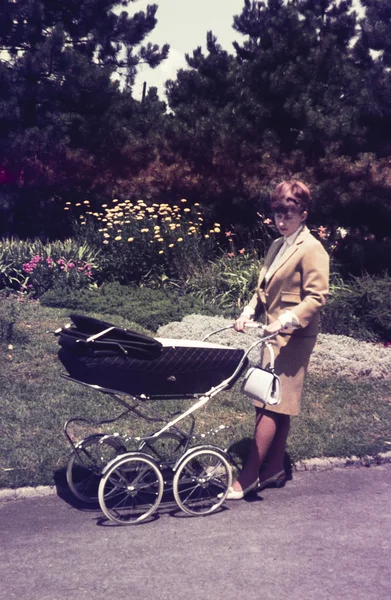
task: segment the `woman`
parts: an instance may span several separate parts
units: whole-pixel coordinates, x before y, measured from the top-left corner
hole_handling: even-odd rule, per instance
[[[275,356],[275,370],[280,378],[282,395],[280,405],[265,407],[261,402],[254,401],[256,412],[255,433],[249,455],[243,470],[229,491],[227,499],[240,500],[251,490],[262,489],[271,483],[281,486],[285,481],[284,456],[291,415],[299,414],[304,378],[318,331],[318,313],[325,303],[328,292],[329,258],[321,243],[313,237],[305,224],[310,202],[310,192],[307,186],[299,181],[285,181],[278,185],[271,197],[271,203],[276,227],[282,236],[273,242],[266,256],[255,294],[234,324],[236,331],[244,331],[246,324],[257,318],[262,311],[266,314],[265,334],[278,334],[271,342]],[[266,366],[269,361],[266,350],[262,360],[262,366]],[[259,478],[259,471],[267,456],[267,460]]]

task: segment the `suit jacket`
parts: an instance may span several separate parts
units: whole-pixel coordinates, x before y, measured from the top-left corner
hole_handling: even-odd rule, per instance
[[[273,242],[266,256],[264,265],[261,270],[257,288],[255,294],[248,305],[255,310],[255,317],[264,309],[268,324],[276,319],[287,310],[292,311],[299,320],[300,328],[293,331],[293,335],[306,337],[315,336],[318,332],[318,314],[321,308],[325,304],[328,293],[329,269],[329,256],[319,241],[314,238],[307,227],[305,226],[291,246],[286,250],[277,266],[266,283],[265,276],[268,270],[284,241],[283,237],[279,238]]]

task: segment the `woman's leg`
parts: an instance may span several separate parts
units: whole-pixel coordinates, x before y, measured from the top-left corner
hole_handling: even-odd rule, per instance
[[[271,477],[284,470],[284,460],[287,437],[288,437],[290,424],[290,415],[278,414],[277,416],[278,420],[276,433],[268,452],[267,457],[267,463],[261,474],[260,479],[262,481]]]
[[[262,409],[256,408],[256,418],[254,438],[251,445],[250,452],[244,467],[237,480],[233,485],[233,490],[240,490],[245,488],[252,484],[257,479],[260,468],[266,456],[274,441],[278,427],[278,419],[279,415]]]

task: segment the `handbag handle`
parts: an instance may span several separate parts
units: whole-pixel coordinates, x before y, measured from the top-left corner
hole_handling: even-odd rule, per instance
[[[261,352],[261,362],[263,359],[263,355],[265,347],[268,349],[270,358],[270,365],[269,370],[274,373],[274,369],[275,357],[272,345],[267,342],[262,345]]]

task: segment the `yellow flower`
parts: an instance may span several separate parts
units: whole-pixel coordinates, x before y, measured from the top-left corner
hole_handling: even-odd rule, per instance
[[[64,203],[67,205],[71,205],[71,202],[67,201],[69,202]]]
[[[178,239],[177,237],[177,242],[182,242],[183,240],[182,236],[181,238],[180,236]]]
[[[155,225],[154,228],[154,230],[160,230],[160,226],[159,225]]]
[[[85,204],[89,204],[89,200],[85,200],[83,203]]]
[[[126,240],[129,242],[130,242],[134,241],[134,237],[130,237]]]
[[[81,205],[80,201],[79,203],[76,203],[75,206],[81,206]]]
[[[216,227],[220,227],[222,226],[218,223],[214,223],[214,226]]]
[[[122,237],[118,235],[117,237],[116,235],[115,239],[114,237],[115,241],[119,241],[122,240]]]
[[[144,228],[140,230],[143,234],[144,233],[149,232],[149,229],[148,228]]]
[[[169,244],[168,248],[169,247],[170,248],[174,247],[174,245],[173,243]]]
[[[194,206],[200,206],[200,204],[198,203],[194,203]]]
[[[138,216],[137,215],[136,220],[143,220],[143,216],[139,215],[141,216]]]
[[[103,240],[103,244],[107,244],[110,242],[107,240]]]
[[[215,227],[214,230],[214,232],[218,233],[222,232],[221,231],[219,227]]]
[[[103,204],[102,207],[103,208],[107,208],[107,204]]]
[[[207,233],[206,235],[205,233],[204,238],[206,238],[206,239],[210,237]]]
[[[69,210],[69,207],[64,207],[64,210]]]
[[[164,240],[164,239],[160,237],[156,240],[159,242],[163,242]]]
[[[171,221],[171,217],[169,216],[167,217],[166,218],[165,216],[164,221]]]
[[[190,212],[190,208],[184,208],[184,212]]]
[[[188,201],[185,199],[181,199],[180,202],[185,203]]]
[[[118,202],[118,199],[113,199],[112,203],[113,202],[114,203]]]
[[[164,252],[165,251],[161,250],[157,253],[159,254],[163,254]]]

